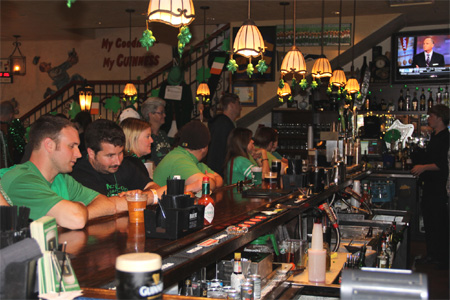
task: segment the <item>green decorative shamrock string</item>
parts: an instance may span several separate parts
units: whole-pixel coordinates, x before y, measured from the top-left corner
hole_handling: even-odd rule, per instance
[[[250,62],[247,66],[246,72],[249,77],[250,79],[251,77],[252,76],[254,72],[254,68],[252,63]]]
[[[259,60],[257,65],[256,66],[257,71],[261,73],[262,74],[263,74],[267,71],[268,67],[268,66],[262,58],[261,60]]]
[[[24,137],[26,132],[25,129],[19,119],[13,119],[9,127],[8,128],[8,134],[11,139],[14,146],[15,151],[22,153],[24,152],[24,148],[26,143]]]
[[[151,48],[156,41],[156,39],[153,35],[152,31],[151,31],[147,28],[143,33],[143,34],[140,40],[139,40],[142,46],[143,47],[148,51],[150,46]]]
[[[310,86],[311,86],[312,89],[316,89],[319,85],[317,81],[315,80],[313,81],[312,81]]]
[[[123,96],[122,101],[126,102],[129,101],[132,103],[130,104],[135,104],[138,98],[138,97],[136,94],[135,96],[129,97],[124,97]]]
[[[178,42],[178,52],[180,56],[181,57],[185,47],[187,43],[189,43],[192,37],[192,34],[191,34],[189,29],[188,26],[184,25],[185,26],[180,27],[180,32],[177,37],[179,41]]]
[[[67,0],[67,7],[70,8],[71,8],[72,4],[76,2],[76,0]]]
[[[278,86],[280,89],[284,88],[285,83],[283,79],[280,79]]]
[[[117,113],[119,110],[121,106],[120,102],[120,98],[117,96],[112,96],[112,97],[105,100],[105,109],[112,111],[113,113]]]
[[[329,85],[326,92],[327,92],[328,96],[329,95],[332,93],[332,89],[331,85]]]
[[[278,96],[278,100],[280,103],[284,103],[284,98],[280,96],[279,98]]]
[[[304,90],[308,87],[308,83],[306,79],[304,77],[300,82],[299,84],[302,89]]]
[[[231,58],[228,63],[227,66],[228,71],[231,71],[234,75],[234,71],[235,73],[238,67],[238,65],[235,60]]]

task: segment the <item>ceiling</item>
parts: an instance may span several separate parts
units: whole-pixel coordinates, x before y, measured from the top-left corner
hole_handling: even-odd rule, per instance
[[[21,35],[21,40],[49,40],[82,39],[94,38],[94,29],[99,28],[121,28],[129,26],[129,17],[125,10],[129,8],[135,9],[136,12],[132,14],[132,26],[145,26],[145,17],[149,0],[128,1],[98,0],[76,0],[69,9],[66,4],[67,0],[40,1],[36,0],[0,0],[1,18],[1,42],[13,40],[13,35]],[[357,0],[357,15],[388,14],[396,14],[401,13],[406,16],[407,26],[413,26],[443,24],[449,24],[449,0]],[[211,0],[207,1],[193,0],[197,16],[194,24],[203,24],[203,13],[199,6],[209,6],[210,8],[207,12],[207,24],[222,24],[235,21],[240,22],[247,18],[248,10],[248,0]],[[256,22],[266,20],[283,20],[283,8],[279,1],[267,0],[251,0],[251,18]],[[301,23],[301,19],[321,17],[321,0],[297,0],[297,23]],[[339,0],[325,0],[325,17],[335,16],[334,12],[339,11]],[[343,0],[343,16],[353,16],[353,0]],[[428,1],[432,4],[394,7],[389,6],[389,2],[418,2]],[[293,6],[293,1],[289,1],[286,11],[287,21],[292,20]],[[156,24],[151,26],[165,26]]]

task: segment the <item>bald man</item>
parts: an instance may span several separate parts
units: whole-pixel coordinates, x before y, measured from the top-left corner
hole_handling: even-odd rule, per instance
[[[423,44],[423,52],[415,55],[413,59],[412,66],[417,68],[422,67],[441,67],[445,66],[444,56],[438,53],[433,51],[435,43],[432,38],[429,37],[424,39]]]

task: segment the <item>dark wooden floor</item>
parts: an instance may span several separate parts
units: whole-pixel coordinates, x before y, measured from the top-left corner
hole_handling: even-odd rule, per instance
[[[443,270],[439,270],[436,265],[430,264],[414,264],[414,258],[420,256],[426,256],[426,246],[424,241],[416,241],[412,240],[410,246],[411,246],[410,250],[411,266],[414,272],[424,273],[427,274],[428,282],[429,299],[450,299],[449,292],[449,269]]]

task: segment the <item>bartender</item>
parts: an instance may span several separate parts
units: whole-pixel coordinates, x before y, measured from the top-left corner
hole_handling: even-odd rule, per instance
[[[449,132],[447,127],[449,123],[449,108],[441,103],[432,107],[428,111],[428,123],[433,131],[424,156],[420,164],[415,165],[411,171],[413,175],[419,176],[423,183],[423,194],[421,204],[426,236],[427,256],[422,262],[436,264],[440,268],[444,268],[448,269],[449,259],[449,221],[448,198],[446,185],[449,174],[448,158],[447,158],[449,147]]]

